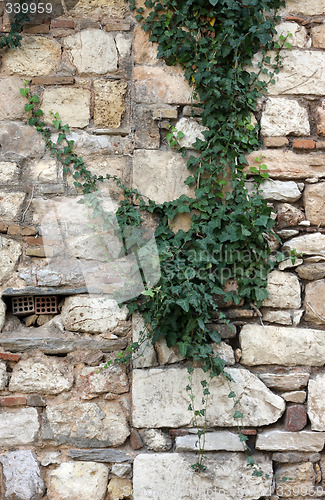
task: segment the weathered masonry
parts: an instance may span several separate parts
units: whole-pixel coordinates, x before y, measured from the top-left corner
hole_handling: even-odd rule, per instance
[[[218,348],[236,384],[236,391],[241,399],[244,431],[255,451],[253,456],[265,473],[263,477],[253,477],[237,435],[228,385],[221,378],[212,382],[206,442],[208,472],[196,475],[191,468],[196,447],[186,391],[187,373],[183,358],[160,340],[155,346],[147,346],[131,367],[117,364],[103,370],[104,365],[139,336],[142,318],[129,316],[125,305],[121,309],[109,295],[111,282],[101,282],[101,287],[89,288],[88,275],[105,276],[105,258],[79,205],[79,196],[71,178],[48,152],[41,137],[28,125],[21,94],[22,80],[30,79],[32,91],[38,95],[44,112],[56,111],[71,128],[71,137],[92,173],[122,176],[125,184],[158,202],[173,200],[189,189],[182,183],[188,175],[184,158],[169,148],[164,136],[170,123],[184,132],[184,146],[190,148],[202,129],[199,119],[192,116],[191,105],[192,93],[181,71],[156,59],[157,50],[130,14],[124,0],[80,0],[69,15],[37,26],[25,25],[21,48],[2,52],[0,72],[0,424],[0,499],[39,500],[181,500],[298,499],[325,498],[325,21],[325,0],[288,0],[277,31],[283,34],[292,33],[292,50],[284,50],[282,69],[256,113],[263,140],[261,151],[251,154],[249,160],[254,167],[256,155],[263,158],[271,178],[263,185],[264,196],[274,208],[277,219],[276,229],[284,250],[296,249],[299,255],[294,264],[289,258],[268,276],[269,297],[262,308],[262,318],[252,309],[234,308],[230,313],[234,329],[217,324],[223,340]],[[119,200],[119,190],[109,181],[103,182],[102,191],[113,205]],[[9,30],[1,1],[2,34]],[[193,385],[200,388],[200,369],[193,374]],[[186,227],[187,219],[179,217],[176,227]],[[43,229],[51,225],[50,235]]]

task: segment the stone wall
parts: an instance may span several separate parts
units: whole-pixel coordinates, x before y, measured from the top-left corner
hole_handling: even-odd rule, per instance
[[[70,16],[36,26],[25,26],[22,47],[2,53],[0,77],[0,300],[0,495],[2,499],[99,500],[198,500],[210,498],[217,500],[298,498],[325,498],[325,370],[325,116],[325,8],[323,0],[289,0],[278,33],[292,33],[293,51],[284,50],[282,70],[255,115],[261,126],[262,150],[249,156],[251,166],[261,156],[271,176],[263,186],[264,195],[273,207],[277,218],[277,230],[284,251],[297,250],[299,257],[294,264],[288,259],[268,276],[269,297],[264,303],[261,319],[254,310],[237,308],[230,311],[233,328],[215,324],[223,339],[219,349],[235,382],[234,388],[241,401],[244,431],[265,476],[253,478],[236,431],[228,382],[213,379],[208,414],[207,473],[195,474],[190,466],[195,462],[196,438],[193,432],[188,404],[186,366],[180,355],[161,341],[144,349],[142,355],[133,361],[133,366],[104,366],[140,334],[141,317],[130,318],[106,293],[111,291],[109,279],[97,293],[87,294],[85,270],[92,273],[95,258],[99,277],[105,275],[105,261],[75,203],[80,199],[70,176],[63,174],[62,167],[46,150],[42,140],[28,125],[20,90],[22,79],[29,79],[44,111],[57,111],[71,127],[71,138],[93,173],[117,175],[159,203],[189,192],[183,182],[188,174],[183,158],[168,147],[165,137],[169,123],[186,133],[183,146],[190,147],[203,128],[190,109],[192,93],[181,71],[156,59],[156,49],[129,13],[123,0],[80,0]],[[56,296],[59,314],[13,314],[12,298],[43,297]],[[114,205],[121,194],[106,180],[101,190]],[[71,237],[68,242],[50,214],[56,212],[60,223],[70,227]],[[203,374],[197,368],[192,379],[198,395]],[[45,218],[54,228],[49,238],[40,227]],[[8,29],[1,3],[2,33]],[[187,221],[179,218],[174,227],[186,227]]]

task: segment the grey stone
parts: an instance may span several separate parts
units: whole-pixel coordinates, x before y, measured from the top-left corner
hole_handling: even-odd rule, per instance
[[[141,315],[135,312],[132,317],[132,322],[133,342],[138,342],[140,346],[137,352],[134,354],[132,362],[134,368],[147,368],[152,367],[158,365],[156,352],[154,347],[149,339],[147,339],[148,333],[144,325],[144,321]],[[141,331],[144,334],[140,334]]]
[[[45,467],[46,467],[49,465],[56,464],[60,464],[62,460],[61,453],[60,449],[59,451],[49,452],[48,452],[44,454],[42,459],[41,460],[41,465]]]
[[[255,324],[246,325],[242,329],[240,335],[240,343],[242,351],[242,356],[241,363],[248,366],[262,365],[307,366],[323,366],[325,362],[325,352],[324,335],[322,331],[303,328],[272,326],[263,326]]]
[[[133,495],[134,500],[150,500],[154,499],[165,500],[194,500],[211,498],[221,500],[252,500],[268,496],[271,488],[272,478],[272,469],[271,460],[258,454],[254,456],[256,462],[265,473],[262,477],[257,478],[252,476],[252,469],[247,465],[245,455],[241,453],[230,453],[210,454],[206,461],[207,472],[202,474],[195,473],[191,467],[197,460],[195,454],[163,453],[159,454],[141,454],[136,457],[134,464],[133,484],[134,488]],[[265,478],[265,474],[270,475]]]
[[[85,448],[89,447],[91,448],[113,446],[118,446],[124,443],[130,433],[126,418],[120,405],[116,401],[101,403],[86,403],[70,402],[47,406],[43,419],[43,436],[44,440],[51,440],[58,444],[70,444]]]
[[[163,369],[157,368],[146,370],[133,370],[133,427],[140,428],[178,427],[191,424],[192,414],[188,411],[189,397],[186,388],[188,384],[188,373],[185,367]],[[234,390],[239,398],[243,395],[242,403],[243,425],[247,426],[266,425],[277,421],[283,413],[285,405],[283,399],[271,393],[258,378],[247,370],[234,368],[227,368],[227,372],[233,377],[233,381],[228,384],[223,377],[216,377],[212,379],[210,387],[211,394],[209,398],[207,413],[208,425],[225,427],[236,426],[237,422],[233,418],[234,409],[232,399],[228,397],[230,391]],[[193,374],[193,393],[202,394],[202,387],[201,383],[206,377],[201,369],[196,369]]]
[[[35,439],[39,430],[38,414],[35,408],[23,408],[23,409],[12,411],[3,411],[0,415],[0,446],[5,447],[9,447],[29,444],[33,442]]]
[[[218,431],[214,432],[207,432],[205,438],[205,445],[204,447],[205,451],[237,451],[241,452],[245,450],[243,444],[239,439],[239,435],[235,433],[227,431]],[[197,435],[188,435],[176,437],[176,451],[181,452],[198,451],[198,439]]]
[[[64,462],[57,469],[49,471],[47,477],[48,495],[50,499],[75,500],[104,500],[106,494],[108,478],[108,469],[106,465],[86,462]]]
[[[297,463],[304,462],[308,461],[309,457],[307,454],[304,454],[296,452],[277,452],[279,453],[274,453],[272,456],[272,460],[278,463]],[[318,455],[317,452],[316,455]]]
[[[117,477],[129,477],[131,476],[132,468],[131,464],[114,464],[112,467],[111,471],[112,475],[116,476]]]
[[[5,486],[5,498],[20,500],[37,500],[43,497],[45,485],[41,475],[39,464],[33,453],[29,450],[18,450],[0,455],[0,461],[3,468],[3,474]]]
[[[86,287],[78,288],[69,288],[53,287],[39,286],[41,287],[35,286],[29,286],[29,287],[17,289],[11,288],[7,288],[3,291],[2,296],[5,297],[11,297],[27,295],[61,295],[65,296],[85,294],[88,293],[88,289]],[[90,292],[95,293],[95,290]]]
[[[34,129],[27,125],[19,123],[12,122],[10,123],[0,123],[0,153],[6,157],[11,156],[20,158],[18,157],[40,158],[45,151],[45,143],[38,133]]]
[[[267,430],[259,433],[258,434],[256,442],[256,449],[268,451],[296,451],[317,452],[323,449],[325,441],[325,433],[323,432],[302,431],[298,432],[294,432],[278,430]]]
[[[110,449],[97,449],[85,450],[71,449],[69,452],[69,456],[75,460],[86,461],[90,461],[108,463],[120,463],[133,461],[132,457],[126,453],[120,450]]]
[[[70,340],[46,338],[23,338],[17,337],[15,338],[0,338],[0,346],[6,350],[13,352],[21,352],[33,349],[38,349],[46,354],[64,354],[82,349],[91,349],[100,350],[106,353],[117,351],[123,349],[127,346],[127,341],[122,339],[114,339],[105,341],[101,340],[86,340],[80,339]]]
[[[8,377],[8,375],[6,369],[6,363],[1,361],[0,362],[0,389],[1,391],[5,389],[7,383]]]

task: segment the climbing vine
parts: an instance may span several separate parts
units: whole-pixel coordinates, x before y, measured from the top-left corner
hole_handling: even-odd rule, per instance
[[[169,347],[177,346],[182,356],[200,366],[207,375],[207,381],[202,381],[202,409],[195,409],[191,382],[193,366],[189,367],[190,410],[194,412],[194,419],[198,428],[202,417],[206,421],[207,401],[211,379],[220,374],[231,380],[225,369],[225,362],[214,352],[214,346],[222,341],[217,327],[222,322],[228,324],[227,309],[230,305],[251,305],[259,307],[267,296],[266,287],[267,275],[281,256],[271,254],[269,239],[274,237],[271,210],[259,192],[259,186],[268,177],[265,164],[250,170],[255,176],[255,192],[250,196],[245,186],[247,163],[245,155],[259,146],[259,130],[252,120],[258,101],[265,93],[280,65],[280,44],[273,41],[277,19],[276,10],[285,3],[277,0],[145,0],[145,6],[149,12],[144,17],[144,9],[135,7],[135,0],[129,0],[131,10],[136,11],[136,18],[150,34],[150,40],[158,44],[158,56],[169,65],[179,65],[193,90],[193,116],[202,110],[200,118],[204,127],[203,138],[198,138],[194,144],[195,154],[180,149],[187,162],[189,173],[186,183],[191,190],[191,196],[183,195],[175,200],[160,204],[142,197],[137,191],[126,188],[120,178],[112,178],[122,190],[124,196],[117,214],[123,240],[126,228],[131,226],[140,227],[149,213],[156,222],[155,238],[159,253],[161,277],[157,285],[146,282],[146,289],[139,298],[128,301],[130,313],[137,311],[143,316],[150,340],[154,343],[163,337]],[[73,149],[74,143],[68,136],[70,127],[62,125],[59,115],[53,115],[53,124],[58,134],[57,142],[52,141],[52,130],[43,123],[43,112],[38,107],[38,98],[26,87],[20,92],[29,99],[24,109],[30,114],[29,122],[44,138],[48,149],[62,162],[65,172],[73,176],[76,188],[88,195],[97,191],[98,185],[104,178],[91,173]],[[1,47],[19,46],[19,19],[12,26],[12,34],[0,40]],[[196,470],[204,470],[204,430],[198,430],[198,437],[200,450]],[[185,214],[191,220],[188,231],[172,229],[172,223]],[[105,217],[109,228],[109,219],[95,197],[89,199],[96,217]],[[165,139],[176,148],[183,135],[172,127]],[[239,421],[243,418],[236,392],[230,391],[229,397],[234,399],[234,420]],[[139,346],[135,342],[120,359],[128,361]],[[143,233],[139,232],[138,240],[133,243],[133,248],[141,248]],[[240,431],[240,437],[247,451],[246,438]],[[254,467],[254,460],[249,456],[249,463]],[[255,467],[254,473],[260,476],[260,471]]]

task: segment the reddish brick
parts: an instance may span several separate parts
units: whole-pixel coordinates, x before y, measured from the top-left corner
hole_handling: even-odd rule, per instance
[[[72,77],[61,77],[53,76],[47,77],[49,76],[42,76],[38,77],[34,77],[32,80],[32,85],[69,85],[74,83],[75,79]]]
[[[38,246],[43,245],[43,238],[40,236],[36,237],[27,237],[23,239],[28,243],[29,246]]]
[[[310,150],[315,149],[316,143],[314,140],[304,139],[298,139],[293,141],[293,147],[296,149],[308,149]]]
[[[24,226],[14,225],[10,225],[8,228],[8,234],[13,235],[31,236],[36,234],[36,230],[34,226]]]
[[[169,431],[169,435],[172,437],[174,437],[188,435],[188,431],[184,429],[170,429]]]
[[[0,406],[5,407],[17,406],[21,406],[26,404],[26,396],[24,395],[20,395],[22,396],[8,396],[0,398]]]
[[[0,360],[11,361],[17,362],[19,361],[21,357],[19,354],[15,354],[7,352],[0,352]]]
[[[255,429],[244,429],[240,432],[244,435],[249,436],[253,436],[257,435],[257,430]]]
[[[105,25],[104,29],[107,31],[129,31],[131,28],[131,23],[122,19],[108,19],[106,20],[105,21]]]
[[[302,430],[306,426],[307,422],[307,413],[305,407],[302,405],[295,405],[287,408],[285,419],[285,430],[295,432]]]
[[[295,16],[288,16],[283,19],[286,21],[293,21],[299,23],[303,22],[303,19],[301,17]]]
[[[60,18],[62,19],[56,19],[52,20],[51,27],[52,28],[66,28],[73,29],[74,27],[74,20],[72,19],[66,19]]]
[[[140,435],[136,429],[132,429],[131,432],[130,437],[130,441],[131,447],[135,450],[137,450],[143,448],[143,443],[142,439]]]
[[[49,32],[49,25],[47,24],[42,24],[40,25],[25,25],[23,28],[24,33],[29,34],[48,34]]]

